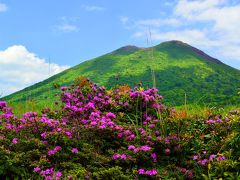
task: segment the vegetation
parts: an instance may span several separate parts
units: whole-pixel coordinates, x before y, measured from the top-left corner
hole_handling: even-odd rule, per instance
[[[73,79],[80,75],[88,77],[99,85],[103,85],[108,89],[118,85],[129,84],[132,88],[140,82],[146,88],[153,87],[152,72],[154,69],[154,75],[156,78],[156,86],[161,94],[165,97],[164,103],[168,105],[180,105],[184,104],[184,99],[185,93],[187,98],[187,104],[205,105],[218,106],[235,105],[240,102],[240,98],[237,94],[240,82],[240,71],[230,67],[207,55],[199,50],[179,41],[169,41],[151,48],[139,48],[132,46],[127,46],[102,56],[82,63],[50,78],[9,96],[2,98],[11,104],[20,102],[22,104],[28,101],[36,101],[41,104],[43,102],[48,104],[54,101],[54,94],[59,92],[58,87],[71,84]]]
[[[240,140],[240,113],[238,108],[226,114],[212,109],[204,109],[205,113],[190,115],[186,109],[182,111],[166,106],[162,102],[162,97],[156,88],[145,89],[141,86],[131,88],[127,85],[117,87],[110,90],[98,86],[85,78],[81,77],[77,79],[75,83],[68,87],[62,87],[61,101],[57,102],[55,109],[45,108],[41,113],[27,112],[21,117],[16,117],[6,102],[0,101],[0,179],[115,179],[213,179],[240,179],[240,154],[239,150]]]

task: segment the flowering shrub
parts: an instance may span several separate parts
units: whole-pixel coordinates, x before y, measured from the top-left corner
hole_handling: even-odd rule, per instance
[[[176,110],[166,106],[161,103],[162,96],[158,95],[158,90],[154,88],[146,90],[140,87],[132,89],[126,85],[110,90],[98,86],[85,78],[79,78],[76,83],[68,87],[62,87],[61,100],[57,109],[43,109],[41,115],[34,112],[27,112],[20,118],[16,117],[6,102],[0,102],[0,178],[11,178],[16,177],[24,179],[125,179],[167,179],[171,178],[186,179],[200,179],[204,176],[217,178],[224,177],[239,177],[239,127],[240,122],[238,113],[231,114],[227,117],[215,116],[207,120],[203,119],[175,119]]]

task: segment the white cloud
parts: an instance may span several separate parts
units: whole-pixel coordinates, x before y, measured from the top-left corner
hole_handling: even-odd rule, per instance
[[[87,11],[104,11],[105,9],[105,8],[98,6],[82,5],[82,8]]]
[[[213,23],[212,30],[222,34],[235,34],[236,32],[240,32],[240,4],[230,5],[226,4],[226,1],[222,0],[198,0],[194,1],[184,0],[180,0],[175,9],[175,15],[187,19],[185,20],[194,21],[211,22]]]
[[[78,20],[80,19],[78,16],[74,17],[69,17],[63,16],[59,18],[59,24],[54,27],[54,30],[56,30],[60,32],[66,33],[77,32],[79,31],[79,28],[77,24],[78,24]]]
[[[215,41],[213,47],[216,47],[216,51],[221,55],[226,58],[230,58],[234,61],[240,62],[240,52],[239,54],[240,46],[240,13],[240,2],[231,4],[228,0],[197,0],[193,1],[187,0],[180,0],[176,6],[174,15],[179,17],[183,19],[186,23],[190,24],[195,22],[206,23],[211,23],[207,34],[206,35],[209,41]]]
[[[153,26],[158,27],[167,25],[174,26],[178,26],[182,23],[180,21],[175,18],[170,18],[162,19],[158,18],[160,19],[146,19],[137,21],[136,24],[140,26]]]
[[[149,34],[149,27],[150,27],[152,40],[160,41],[173,40],[180,40],[190,44],[211,54],[213,56],[231,64],[240,69],[240,22],[240,1],[216,0],[177,0],[172,7],[172,12],[165,18],[159,17],[151,19],[144,19],[132,22],[132,30],[136,30],[132,37],[145,39]]]
[[[48,63],[43,59],[39,58],[38,56],[33,53],[29,52],[24,46],[20,45],[14,45],[0,52],[0,94],[6,95],[14,92],[28,86],[45,79],[66,69],[70,66],[61,66],[57,64],[53,63]]]
[[[123,24],[124,28],[129,30],[132,29],[140,29],[142,30],[152,28],[168,26],[174,26],[172,27],[180,26],[182,22],[175,18],[165,18],[147,19],[142,19],[138,20],[130,19],[130,18],[125,16],[121,16],[120,18],[120,22]]]
[[[225,4],[226,3],[225,0],[196,0],[192,1],[188,0],[179,0],[175,8],[174,14],[181,16],[188,19],[195,19],[199,13],[200,12],[208,10],[213,8],[220,7],[220,6]]]
[[[75,25],[67,24],[64,24],[57,26],[57,29],[63,32],[67,32],[65,33],[71,32],[75,32],[79,31],[79,28]]]
[[[129,18],[125,16],[121,16],[120,19],[120,20],[122,24],[126,24],[129,20]]]
[[[8,8],[6,4],[0,3],[0,12],[6,12]]]
[[[151,29],[151,39],[153,40],[160,41],[179,40],[192,45],[206,47],[211,47],[217,44],[217,42],[209,40],[206,35],[207,31],[202,31],[197,29],[193,29],[170,31],[164,32],[160,31],[157,29]],[[145,38],[148,36],[149,32],[150,31],[145,31],[143,32],[141,31],[134,33],[133,37],[140,37]]]
[[[166,6],[172,6],[173,4],[173,2],[168,1],[163,4]]]
[[[223,55],[224,57],[230,59],[228,58],[233,59],[234,59],[238,61],[240,61],[240,47],[235,45],[228,45],[230,46],[226,46],[225,45],[224,50],[223,52],[220,48],[219,50],[219,54]],[[239,67],[240,69],[240,66]]]

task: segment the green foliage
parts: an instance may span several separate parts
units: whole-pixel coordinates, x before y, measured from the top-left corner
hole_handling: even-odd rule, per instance
[[[127,172],[122,172],[122,168],[118,166],[114,167],[112,167],[105,169],[107,168],[102,168],[98,169],[98,171],[93,173],[93,179],[100,180],[104,179],[105,180],[129,180],[133,179],[133,177],[132,172],[128,172],[128,174],[125,173]]]

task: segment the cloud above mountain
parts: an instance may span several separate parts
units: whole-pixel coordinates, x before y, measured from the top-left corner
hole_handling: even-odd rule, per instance
[[[12,93],[25,87],[33,84],[43,80],[68,68],[69,66],[54,64],[56,63],[49,63],[44,59],[39,57],[35,54],[27,50],[27,48],[21,45],[13,45],[4,50],[0,51],[0,91],[0,95],[6,95]]]
[[[224,59],[228,62],[227,58],[231,58],[231,60],[240,61],[240,53],[239,55],[240,43],[239,39],[240,37],[240,2],[221,0],[179,0],[172,3],[172,7],[169,7],[171,12],[168,17],[161,16],[150,19],[144,19],[132,20],[128,16],[128,20],[123,23],[124,27],[127,26],[134,30],[132,37],[137,38],[149,38],[151,31],[151,39],[154,41],[161,41],[172,40],[174,39],[183,41],[206,51],[217,58]],[[226,52],[227,49],[231,52]]]

